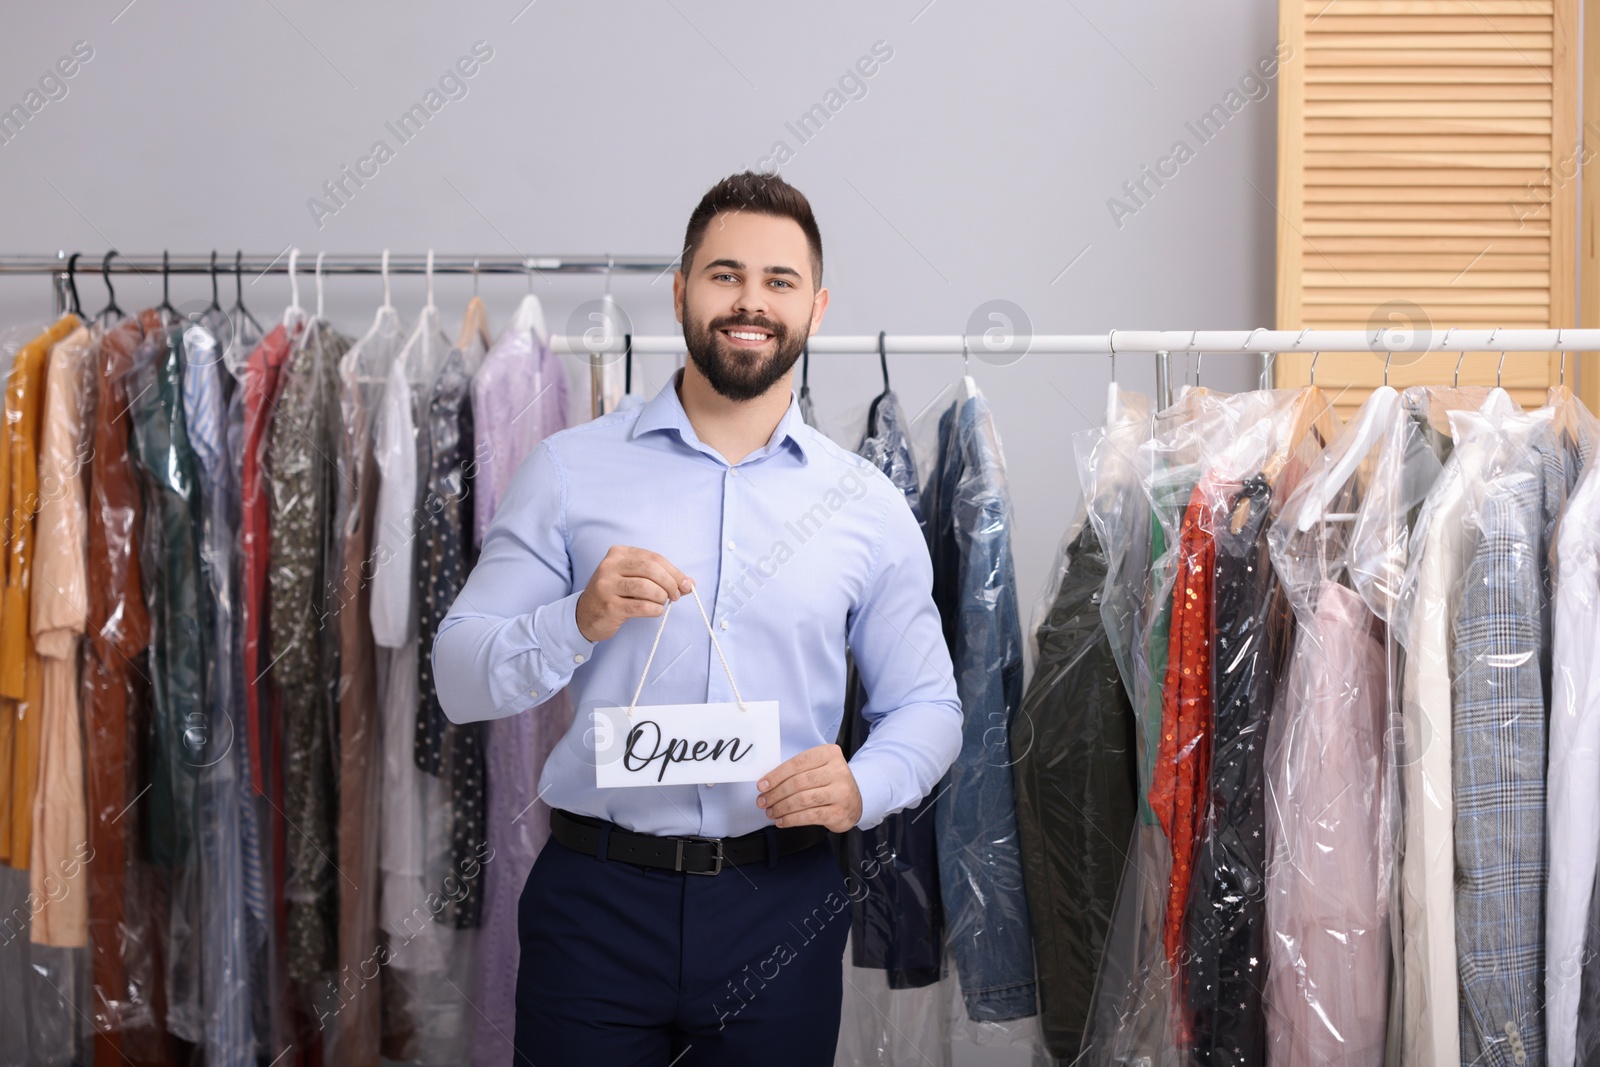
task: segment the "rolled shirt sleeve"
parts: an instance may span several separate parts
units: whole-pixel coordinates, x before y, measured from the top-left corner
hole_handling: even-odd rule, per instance
[[[566,520],[567,476],[547,444],[541,444],[519,468],[484,538],[482,554],[439,629],[431,651],[441,707],[449,720],[458,723],[505,717],[542,702],[567,685],[576,668],[587,661],[595,646],[578,630],[575,611],[581,590],[574,590]]]
[[[863,712],[872,729],[849,763],[862,798],[861,829],[871,829],[889,815],[917,804],[935,788],[959,753],[962,745],[962,714],[951,659],[932,594],[932,563],[920,529],[903,496],[895,489],[896,500],[889,505],[877,562],[864,604],[852,615],[847,632],[848,644],[869,698]]]

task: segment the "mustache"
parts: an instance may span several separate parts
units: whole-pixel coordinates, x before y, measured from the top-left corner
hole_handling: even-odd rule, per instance
[[[713,331],[742,326],[750,326],[762,328],[781,338],[787,332],[782,324],[761,316],[737,316],[714,320],[708,324],[708,329]]]

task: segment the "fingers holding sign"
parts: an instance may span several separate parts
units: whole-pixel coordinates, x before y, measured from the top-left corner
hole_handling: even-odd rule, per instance
[[[758,782],[758,804],[778,826],[821,825],[834,832],[844,832],[857,824],[862,814],[862,799],[854,776],[838,744],[826,744],[807,749],[781,764]]]
[[[662,615],[667,603],[689,592],[693,583],[680,570],[658,553],[631,546],[613,545],[596,568],[576,605],[576,619],[579,631],[588,641],[595,642],[611,638],[628,618],[655,617]]]

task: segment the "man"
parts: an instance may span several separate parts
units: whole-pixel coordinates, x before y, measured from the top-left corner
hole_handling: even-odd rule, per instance
[[[540,853],[521,898],[516,1044],[520,1063],[610,1065],[831,1065],[839,1024],[849,900],[864,891],[863,871],[842,877],[825,837],[917,804],[939,781],[961,747],[961,710],[932,592],[930,555],[903,495],[882,473],[803,423],[791,389],[792,367],[826,309],[820,235],[807,200],[779,177],[742,172],[715,185],[691,215],[673,294],[690,360],[648,404],[551,435],[519,469],[484,540],[481,558],[440,629],[432,651],[442,707],[454,722],[513,715],[570,684],[577,718],[544,767],[540,792],[551,807],[552,842]],[[749,782],[597,788],[596,752],[615,752],[593,709],[630,706],[637,691],[639,706],[777,700],[782,758]],[[847,646],[869,691],[870,737],[848,763],[835,743],[845,700]]]

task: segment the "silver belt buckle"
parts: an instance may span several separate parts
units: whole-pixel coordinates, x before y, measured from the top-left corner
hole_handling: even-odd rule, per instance
[[[676,844],[675,866],[674,870],[681,873],[697,875],[717,875],[723,867],[724,859],[722,842],[720,838],[692,836],[678,837]],[[702,841],[715,846],[715,866],[710,871],[685,870],[683,865],[684,857],[684,845],[686,841]]]

